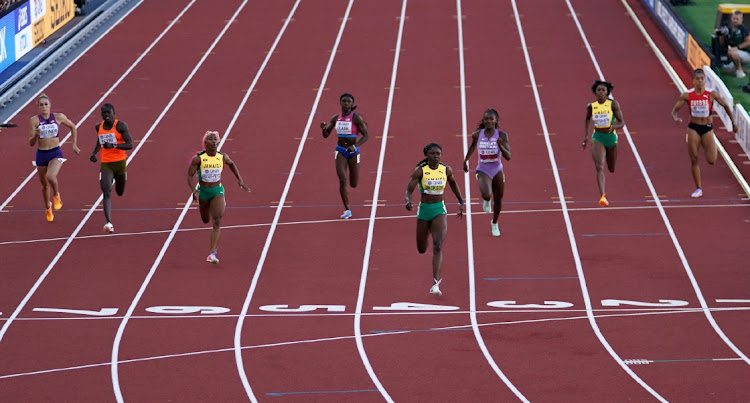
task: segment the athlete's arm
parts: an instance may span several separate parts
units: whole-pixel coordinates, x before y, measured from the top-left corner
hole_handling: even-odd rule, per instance
[[[622,110],[618,101],[613,100],[612,107],[614,115],[617,122],[611,125],[611,131],[612,133],[615,129],[619,129],[625,126]]]
[[[187,182],[192,194],[195,201],[198,201],[198,191],[194,183],[193,178],[196,173],[200,163],[200,157],[196,155],[192,159],[188,169],[187,176]]]
[[[236,177],[238,179],[238,183],[241,188],[249,192],[250,190],[245,184],[243,180],[235,163],[231,160],[227,154],[222,153],[223,157],[223,161],[225,165],[229,167],[232,172]]]
[[[121,144],[113,143],[113,148],[124,150],[129,150],[133,148],[132,136],[126,123],[122,121],[118,121],[117,125],[116,130],[122,134],[123,139],[125,142]],[[109,148],[108,146],[104,148]]]
[[[450,166],[446,166],[446,171],[447,179],[452,191],[456,196],[458,200],[459,204],[459,212],[457,213],[457,217],[461,218],[463,214],[464,210],[464,200],[461,194],[460,189],[454,177],[452,170]]]
[[[687,92],[681,94],[672,110],[671,115],[672,113],[672,117],[676,124],[678,124],[682,123],[682,120],[677,114],[681,108],[685,105],[689,98],[688,99],[689,96]]]
[[[36,143],[38,139],[41,132],[42,131],[38,128],[39,124],[38,116],[34,116],[30,119],[30,123],[29,140],[30,146],[34,146]]]
[[[63,114],[61,113],[57,113],[56,120],[62,124],[70,128],[71,132],[73,149],[76,154],[80,154],[80,149],[77,145],[77,129],[76,125]]]
[[[367,126],[361,116],[355,113],[353,117],[353,122],[358,129],[358,131],[362,136],[359,141],[354,144],[355,148],[355,152],[357,147],[359,147],[366,142],[369,138],[369,134]]]
[[[723,99],[718,92],[712,90],[711,94],[711,98],[719,103],[723,107],[730,119],[732,123],[732,130],[735,134],[738,130],[731,108]]]
[[[418,183],[422,178],[422,169],[418,166],[413,171],[405,193],[406,208],[408,211],[412,211],[412,207],[411,196]]]
[[[499,136],[497,140],[497,143],[503,157],[504,158],[509,161],[511,158],[511,153],[509,143],[509,139],[508,134],[502,131],[499,131]]]
[[[99,142],[98,135],[97,136],[95,146],[95,147],[90,157],[90,161],[93,162],[97,162],[96,154],[98,153],[101,147],[101,146]],[[97,134],[99,131],[100,123],[95,124],[95,130]]]
[[[592,116],[592,108],[591,103],[587,104],[587,112],[585,120],[585,128],[584,139],[582,145],[582,150],[585,149],[588,141],[590,123]]]
[[[330,119],[329,123],[321,122],[320,126],[322,130],[322,134],[324,138],[328,138],[335,125],[335,123],[339,115],[335,115]]]
[[[475,150],[479,135],[480,131],[482,130],[478,130],[472,133],[472,142],[468,148],[467,153],[463,162],[463,168],[464,172],[468,172],[469,168],[468,161],[471,156]]]

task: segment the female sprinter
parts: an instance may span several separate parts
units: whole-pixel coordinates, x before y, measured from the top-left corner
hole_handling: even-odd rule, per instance
[[[424,147],[423,152],[426,158],[417,165],[412,174],[405,193],[406,209],[412,211],[411,197],[415,187],[419,185],[421,197],[417,212],[417,225],[416,236],[418,253],[422,254],[426,252],[428,237],[431,233],[433,242],[433,257],[432,261],[433,275],[433,284],[429,292],[441,296],[443,292],[439,289],[442,258],[442,245],[447,232],[447,212],[444,201],[443,195],[446,185],[449,184],[451,189],[458,199],[459,203],[459,211],[456,216],[461,218],[464,211],[464,201],[459,188],[453,175],[452,168],[441,163],[442,147],[436,143],[431,143]]]
[[[610,172],[614,174],[617,157],[617,144],[618,140],[616,129],[622,128],[625,124],[621,108],[616,100],[609,98],[614,85],[608,82],[596,80],[592,86],[592,92],[596,95],[597,101],[587,104],[584,139],[582,145],[582,150],[586,148],[590,127],[590,123],[593,118],[594,124],[591,151],[596,170],[597,183],[600,195],[599,206],[604,207],[609,206],[605,190],[605,178],[603,168],[605,161]]]
[[[249,188],[245,184],[236,165],[227,154],[218,151],[218,146],[220,142],[219,133],[215,131],[208,131],[203,135],[204,150],[198,153],[192,160],[187,173],[187,182],[193,194],[193,199],[198,201],[201,218],[204,223],[208,223],[213,218],[213,227],[210,240],[210,250],[206,261],[215,264],[219,263],[217,256],[217,250],[220,233],[221,219],[224,213],[226,204],[224,194],[224,188],[221,182],[221,175],[224,165],[228,166],[237,179],[240,188],[249,192]],[[197,189],[194,183],[193,178],[197,171],[199,182]]]
[[[498,129],[498,112],[493,109],[489,109],[484,112],[483,118],[477,129],[472,135],[472,142],[467,152],[463,165],[464,173],[469,171],[468,161],[475,149],[479,147],[476,175],[483,200],[483,210],[487,213],[491,212],[490,207],[490,200],[494,195],[494,204],[493,219],[491,223],[491,231],[493,236],[501,236],[498,221],[499,214],[501,209],[505,178],[500,155],[507,160],[511,158],[508,134]]]
[[[368,140],[369,133],[366,124],[360,115],[355,113],[354,98],[351,94],[345,93],[340,96],[341,113],[333,116],[328,123],[320,122],[323,138],[327,138],[335,127],[338,137],[338,142],[335,153],[335,166],[339,181],[340,195],[346,211],[339,217],[346,220],[352,216],[346,185],[347,179],[347,167],[349,171],[349,183],[352,188],[356,187],[358,183],[360,155],[360,146]],[[361,137],[358,141],[357,138],[361,133]]]
[[[81,154],[77,142],[77,132],[76,125],[63,114],[51,112],[51,99],[45,94],[41,94],[37,99],[39,114],[31,117],[30,122],[29,142],[31,146],[37,145],[35,163],[40,181],[42,185],[42,189],[47,221],[52,222],[54,218],[52,207],[56,210],[61,209],[63,204],[61,200],[57,176],[65,159],[60,146],[59,131],[60,123],[70,128],[72,136],[73,151],[77,154]]]
[[[696,189],[690,196],[696,198],[703,196],[700,169],[698,163],[698,149],[703,146],[706,161],[713,166],[717,158],[717,150],[712,123],[712,111],[713,101],[718,102],[724,109],[732,121],[733,132],[737,133],[737,127],[731,109],[716,91],[709,91],[705,88],[706,78],[703,69],[696,69],[693,74],[694,88],[681,94],[671,113],[676,124],[681,124],[682,120],[677,114],[682,107],[687,103],[689,107],[690,121],[687,130],[687,146],[691,164],[692,174]]]

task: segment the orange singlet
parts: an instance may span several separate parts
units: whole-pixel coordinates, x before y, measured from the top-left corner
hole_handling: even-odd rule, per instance
[[[120,133],[115,129],[119,120],[115,119],[112,128],[108,130],[104,130],[104,121],[101,122],[98,133],[99,144],[102,145],[101,150],[101,162],[104,163],[115,162],[123,160],[127,158],[125,150],[117,149],[118,148],[106,149],[103,146],[104,143],[112,143],[121,144],[125,143],[121,133]]]

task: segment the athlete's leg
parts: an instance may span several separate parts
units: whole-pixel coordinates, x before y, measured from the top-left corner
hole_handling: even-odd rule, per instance
[[[352,188],[356,188],[358,184],[359,170],[359,154],[348,159],[347,163],[349,171],[349,183]]]
[[[716,144],[714,131],[712,130],[703,135],[701,138],[701,144],[704,150],[704,154],[707,162],[711,165],[714,165],[717,159],[718,155],[718,150]]]
[[[440,280],[442,257],[442,245],[447,233],[447,214],[442,214],[435,217],[431,222],[430,231],[432,235],[433,243],[433,257],[432,261],[433,273],[433,277],[435,281]]]
[[[121,175],[116,175],[114,176],[115,184],[115,189],[118,196],[122,196],[124,192],[127,179],[127,175],[126,173]]]
[[[426,252],[428,244],[428,238],[430,231],[430,221],[423,220],[421,219],[417,219],[416,238],[417,245],[417,249],[420,254],[424,254]]]
[[[60,197],[57,176],[61,168],[62,164],[59,158],[53,158],[49,163],[47,168],[46,177],[51,189],[51,195]]]
[[[204,224],[209,222],[211,217],[210,212],[210,201],[208,200],[200,199],[199,197],[199,210],[201,218]]]
[[[605,179],[603,169],[604,161],[605,163],[606,150],[603,144],[597,141],[591,141],[592,158],[595,163],[597,183],[600,195],[605,195]]]
[[[37,166],[38,177],[39,177],[41,184],[41,189],[42,191],[45,209],[50,208],[50,186],[47,178],[47,174],[48,166]]]
[[[225,207],[226,205],[224,196],[218,195],[211,199],[210,204],[210,214],[212,218],[213,222],[213,226],[211,236],[211,248],[209,253],[215,253],[217,249],[220,235],[221,227],[221,220],[225,211]]]
[[[341,153],[337,153],[335,163],[336,170],[339,181],[339,188],[340,194],[345,210],[350,210],[349,205],[348,193],[347,188],[347,174],[346,170],[347,164],[347,160]]]
[[[492,200],[493,188],[493,180],[484,172],[479,171],[475,174],[477,179],[481,196],[484,201],[488,201]]]
[[[701,137],[695,130],[688,128],[687,131],[687,145],[688,153],[690,158],[691,166],[691,171],[695,184],[696,188],[701,188],[701,178],[700,169],[698,161],[698,151],[701,144]]]
[[[103,206],[106,223],[111,223],[111,200],[112,182],[114,178],[114,174],[112,170],[104,168],[100,172],[100,185],[103,195]]]
[[[500,171],[492,180],[492,190],[494,199],[493,210],[493,223],[497,224],[502,205],[502,200],[504,193],[504,185],[505,179],[503,171]]]
[[[617,159],[617,145],[615,145],[610,147],[606,147],[606,159],[608,170],[612,173],[616,172],[615,171],[615,167]]]

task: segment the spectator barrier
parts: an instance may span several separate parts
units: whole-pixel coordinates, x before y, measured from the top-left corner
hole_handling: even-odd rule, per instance
[[[726,86],[716,73],[708,66],[703,66],[706,78],[706,89],[718,92],[724,101],[733,109],[734,107],[734,101],[732,95]],[[731,120],[723,107],[716,102],[714,102],[713,109],[719,117],[727,130],[732,131],[732,125]]]
[[[693,69],[702,68],[703,65],[712,65],[712,59],[695,39],[693,34],[687,28],[679,17],[668,4],[666,0],[642,0],[666,33],[672,42],[685,58]]]
[[[736,122],[738,126],[738,131],[736,135],[736,139],[742,148],[745,154],[750,158],[750,117],[747,112],[741,104],[737,104],[734,111],[735,117]]]

